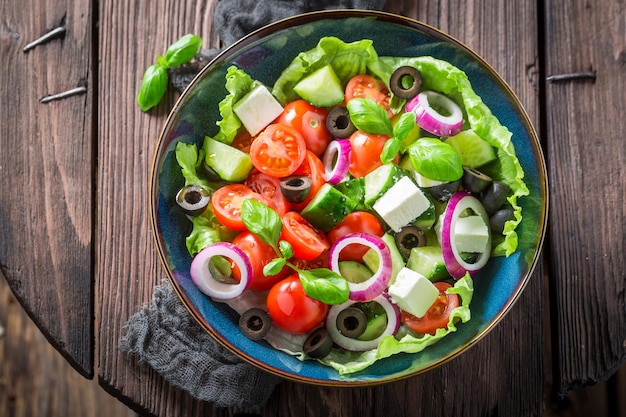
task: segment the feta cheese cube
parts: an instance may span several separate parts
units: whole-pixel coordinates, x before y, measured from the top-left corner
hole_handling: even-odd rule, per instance
[[[388,289],[388,293],[399,308],[419,318],[423,317],[438,298],[439,292],[435,285],[421,274],[405,267],[399,271],[394,282]]]
[[[407,177],[403,177],[395,184],[390,188],[374,203],[372,207],[395,232],[399,232],[402,227],[412,222],[430,207],[430,202],[421,190]]]
[[[262,85],[256,87],[234,105],[233,110],[251,136],[255,136],[277,118],[282,113],[283,108],[266,87]]]
[[[472,216],[460,217],[458,218],[454,227],[453,238],[456,249],[458,252],[481,253],[485,251],[488,243],[489,243],[489,230],[482,217],[478,215],[470,215]]]

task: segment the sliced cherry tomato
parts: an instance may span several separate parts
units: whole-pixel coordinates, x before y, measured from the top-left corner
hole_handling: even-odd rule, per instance
[[[445,282],[437,282],[433,284],[439,289],[439,295],[436,301],[422,318],[418,318],[404,311],[401,314],[401,320],[411,330],[419,334],[434,334],[438,328],[447,328],[450,314],[452,310],[458,306],[459,301],[457,294],[446,294],[445,291],[452,286]]]
[[[350,160],[349,171],[352,176],[357,177],[363,177],[383,164],[380,157],[386,141],[390,138],[386,135],[378,135],[368,134],[357,130],[349,139],[352,147],[350,154]]]
[[[233,230],[242,231],[246,229],[241,217],[241,205],[245,199],[250,198],[263,203],[269,206],[270,204],[266,198],[255,192],[247,186],[242,184],[230,184],[216,190],[213,194],[211,198],[214,213],[218,221],[223,225]]]
[[[328,113],[324,108],[316,107],[304,100],[297,100],[287,104],[284,108],[283,112],[276,122],[293,127],[301,133],[305,141],[307,149],[319,156],[323,154],[332,137],[326,126],[326,121]]]
[[[363,211],[356,211],[350,213],[336,226],[328,232],[328,239],[331,245],[332,245],[341,237],[351,233],[365,233],[381,237],[385,233],[378,219],[371,213]],[[348,260],[361,262],[363,256],[369,249],[366,245],[352,244],[344,248],[339,255],[339,260]]]
[[[253,138],[248,131],[244,129],[239,133],[235,137],[231,145],[232,146],[246,153],[250,153],[250,148]]]
[[[259,193],[267,199],[270,207],[276,211],[281,217],[290,210],[291,204],[284,197],[280,187],[280,181],[278,178],[272,177],[257,170],[253,170],[249,175],[245,182],[245,184],[255,192]]]
[[[305,292],[297,274],[293,274],[273,286],[270,290],[267,296],[267,306],[268,312],[273,324],[286,331],[292,333],[305,333],[313,329],[322,323],[325,319],[329,310],[329,306],[317,300],[310,298]]]
[[[369,98],[375,101],[386,110],[390,118],[394,116],[389,106],[390,96],[389,91],[384,83],[367,74],[360,74],[362,75],[357,75],[350,79],[346,87],[345,94],[345,100],[346,102],[353,98]]]
[[[251,275],[252,273],[251,281],[248,287],[250,289],[260,291],[269,289],[275,284],[292,272],[290,268],[284,267],[278,274],[266,277],[263,273],[263,269],[265,265],[277,257],[276,253],[272,247],[264,242],[255,234],[248,231],[245,231],[236,236],[232,243],[244,251],[248,256],[250,260],[252,268]],[[239,280],[241,276],[239,270],[235,264],[231,262],[232,273],[234,278]]]
[[[302,164],[306,156],[306,144],[301,134],[295,129],[289,126],[277,123],[270,125],[257,136],[252,143],[250,149],[250,156],[253,164],[260,171],[268,175],[278,178],[289,176]]]
[[[308,261],[314,260],[330,247],[329,243],[324,233],[320,231],[313,226],[297,212],[292,211],[287,213],[283,217],[283,226],[281,239],[288,241],[292,246],[294,253],[294,257],[300,259]]]
[[[292,210],[301,211],[312,199],[325,182],[324,176],[325,168],[323,163],[315,154],[310,151],[307,151],[307,156],[302,164],[292,175],[305,175],[311,178],[312,182],[310,193],[303,202],[292,204]]]

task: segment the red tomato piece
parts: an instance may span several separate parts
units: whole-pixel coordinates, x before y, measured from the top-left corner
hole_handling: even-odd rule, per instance
[[[313,226],[297,212],[292,211],[287,213],[283,217],[283,226],[281,239],[288,241],[291,245],[293,249],[295,258],[301,259],[307,261],[311,261],[317,258],[326,250],[330,247],[329,243],[324,233],[320,231]]]
[[[356,211],[350,213],[336,226],[328,232],[328,239],[331,245],[332,245],[341,237],[351,233],[364,233],[380,237],[384,234],[384,230],[376,216],[368,212],[362,211]],[[346,247],[340,252],[339,257],[340,261],[348,260],[362,262],[362,257],[369,249],[366,245],[352,244]]]
[[[318,156],[322,156],[332,137],[326,126],[326,121],[328,113],[324,108],[316,107],[304,100],[297,100],[287,104],[284,108],[283,112],[276,122],[293,127],[301,133],[305,141],[307,149],[311,151]]]
[[[220,188],[214,192],[211,198],[211,202],[213,207],[213,211],[218,221],[223,225],[233,230],[241,231],[246,230],[246,228],[241,217],[241,206],[244,200],[248,198],[254,199],[267,205],[270,205],[266,198],[255,192],[247,186],[242,184],[230,184]]]
[[[295,128],[277,123],[270,125],[257,136],[253,141],[250,148],[250,155],[253,165],[260,171],[268,175],[278,178],[289,176],[302,164],[306,156],[306,144],[301,134]]]
[[[260,291],[269,289],[275,284],[292,272],[290,268],[284,267],[278,274],[270,276],[264,276],[263,271],[264,266],[277,257],[277,255],[272,247],[264,242],[255,234],[248,231],[244,231],[235,237],[232,243],[244,251],[248,256],[250,260],[252,268],[252,274],[251,281],[248,287],[250,289]],[[238,267],[231,261],[232,274],[235,279],[240,280],[241,276]]]
[[[378,135],[368,134],[357,130],[349,139],[352,147],[350,154],[350,158],[349,171],[352,176],[357,177],[363,177],[377,168],[382,165],[380,157],[386,141],[390,138],[386,135]]]
[[[313,198],[325,182],[324,176],[325,168],[322,161],[313,153],[311,151],[307,151],[307,156],[302,164],[292,175],[305,175],[312,179],[311,191],[304,201],[300,203],[292,203],[292,210],[301,211]]]
[[[244,129],[239,133],[235,137],[231,145],[232,146],[246,153],[249,153],[251,145],[253,138],[248,131]]]
[[[276,211],[281,217],[290,210],[291,203],[285,199],[280,187],[280,181],[278,178],[272,177],[259,171],[255,170],[249,174],[249,175],[245,182],[245,184],[255,192],[259,193],[267,199],[270,207]]]
[[[273,286],[270,290],[267,296],[267,306],[268,312],[273,324],[288,332],[298,334],[307,332],[313,329],[322,323],[326,317],[328,312],[329,306],[320,301],[310,298],[305,292],[297,274],[293,274]]]
[[[390,118],[394,116],[390,108],[390,95],[389,91],[384,83],[367,74],[360,74],[362,75],[357,75],[350,79],[346,87],[345,94],[345,100],[346,104],[351,98],[369,98],[375,101],[386,110]]]
[[[445,291],[452,286],[445,282],[436,282],[435,285],[439,291],[439,296],[435,302],[421,319],[404,311],[401,314],[401,321],[411,330],[419,334],[434,334],[438,328],[447,328],[450,314],[452,310],[458,306],[459,302],[457,294],[446,294]]]

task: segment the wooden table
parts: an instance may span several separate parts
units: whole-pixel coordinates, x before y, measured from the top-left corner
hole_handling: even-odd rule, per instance
[[[2,97],[0,104],[0,269],[19,301],[54,347],[85,377],[97,377],[104,388],[134,408],[161,416],[227,416],[238,410],[218,409],[170,386],[158,374],[118,351],[117,346],[124,322],[150,300],[153,288],[165,276],[157,257],[148,219],[148,180],[158,136],[177,94],[170,92],[159,107],[145,115],[134,102],[143,71],[173,41],[189,31],[203,37],[206,47],[219,45],[212,18],[216,0],[162,0],[127,2],[37,1],[0,3],[0,54]],[[467,415],[541,415],[547,401],[578,386],[606,380],[626,358],[625,270],[626,214],[623,194],[626,151],[624,112],[626,105],[626,9],[615,1],[496,1],[470,2],[389,0],[386,10],[423,21],[455,36],[492,64],[521,99],[541,137],[549,169],[551,210],[542,260],[518,302],[498,326],[467,353],[425,375],[377,387],[358,389],[326,389],[288,382],[281,383],[265,408],[245,410],[266,415]],[[61,25],[67,29],[62,36],[23,53],[26,43]],[[87,92],[42,104],[41,97],[83,86]]]

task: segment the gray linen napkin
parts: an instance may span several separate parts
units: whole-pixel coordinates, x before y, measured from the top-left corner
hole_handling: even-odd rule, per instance
[[[119,350],[138,356],[141,362],[149,365],[173,385],[188,392],[197,399],[212,402],[219,407],[240,406],[259,406],[266,402],[281,379],[244,362],[228,351],[205,332],[190,315],[179,299],[168,280],[164,280],[154,290],[150,306],[145,306],[130,318],[124,327],[124,333],[119,341]],[[252,31],[277,20],[305,12],[327,9],[349,8],[382,10],[386,0],[221,0],[216,7],[214,21],[224,46],[228,46]],[[192,63],[171,70],[170,77],[173,85],[180,90],[184,89],[203,66],[220,52],[216,49],[209,49],[201,52]]]

